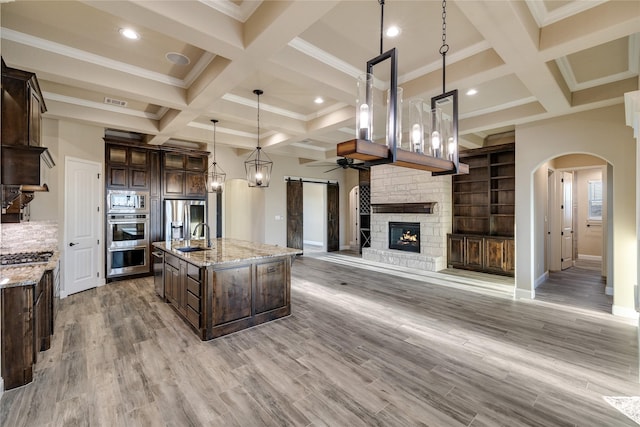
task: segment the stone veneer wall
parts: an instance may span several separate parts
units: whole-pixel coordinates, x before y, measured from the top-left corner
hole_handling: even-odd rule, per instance
[[[371,204],[436,202],[433,214],[372,214],[370,226],[371,230],[371,247],[362,249],[363,259],[430,271],[438,271],[447,267],[447,235],[452,229],[452,176],[441,176],[433,177],[427,172],[389,165],[379,165],[371,168]],[[419,253],[388,249],[388,225],[389,221],[420,222],[421,247]]]
[[[37,252],[45,250],[56,250],[58,247],[58,226],[57,222],[51,221],[32,221],[34,222],[10,223],[3,223],[0,228],[1,229],[0,252],[4,254],[27,252]]]

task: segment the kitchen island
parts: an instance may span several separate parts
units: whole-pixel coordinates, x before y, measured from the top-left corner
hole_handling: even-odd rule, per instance
[[[206,248],[203,240],[160,242],[153,243],[154,247],[164,252],[163,275],[165,299],[195,331],[202,340],[208,340],[289,315],[291,311],[290,290],[291,264],[296,255],[302,254],[302,250],[225,238],[214,239],[210,248]]]

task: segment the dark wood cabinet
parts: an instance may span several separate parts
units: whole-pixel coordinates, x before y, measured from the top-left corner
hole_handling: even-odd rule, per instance
[[[32,382],[33,375],[35,332],[35,327],[33,311],[35,286],[20,286],[2,289],[0,293],[0,306],[2,314],[2,374],[4,385],[7,390]]]
[[[453,218],[453,230],[448,239],[448,266],[502,274],[513,274],[514,252],[515,246],[513,242],[515,221],[515,144],[512,143],[461,152],[460,159],[469,165],[469,174],[453,176],[452,184]]]
[[[179,313],[195,328],[199,330],[202,326],[201,317],[201,306],[200,301],[202,293],[201,284],[201,269],[196,266],[178,258],[168,253],[165,253],[164,275],[165,293],[165,298],[174,308]]]
[[[162,153],[163,155],[162,165],[163,173],[163,196],[167,198],[173,198],[206,199],[206,174],[208,155],[204,154],[184,153],[166,151]]]
[[[47,111],[38,82],[35,74],[29,72],[8,67],[2,59],[1,63],[2,69],[2,96],[1,119],[2,125],[1,140],[1,145],[17,145],[35,147],[41,147],[41,115]]]
[[[145,190],[149,190],[150,183],[149,156],[148,150],[134,147],[129,147],[120,145],[106,144],[107,185],[107,189]]]
[[[247,260],[235,263],[204,267],[200,267],[163,250],[165,254],[164,259],[164,273],[165,299],[186,322],[192,326],[202,340],[207,340],[221,336],[291,314],[290,297],[290,285],[291,257],[287,256],[266,260]]]

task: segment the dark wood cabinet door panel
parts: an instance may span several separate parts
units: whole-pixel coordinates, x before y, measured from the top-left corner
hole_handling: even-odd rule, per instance
[[[456,235],[449,235],[448,242],[448,264],[453,267],[460,267],[464,265],[464,236]]]
[[[2,315],[2,350],[1,354],[2,358],[1,366],[5,389],[8,390],[31,382],[33,378],[34,348],[36,328],[34,321],[34,286],[23,286],[19,287],[6,288],[0,291],[0,315]]]
[[[200,173],[185,172],[185,195],[189,196],[193,196],[202,197],[206,195],[206,177],[204,174]]]
[[[281,260],[276,262],[260,264],[256,265],[256,273],[254,294],[255,306],[255,314],[265,312],[277,308],[285,306],[287,302],[286,288],[283,284],[287,278],[285,262]]]
[[[183,154],[165,152],[163,158],[163,165],[165,169],[177,169],[181,170],[184,169],[185,163],[184,158],[185,160],[185,155]]]
[[[216,270],[214,276],[213,324],[217,325],[251,316],[251,265],[234,268]]]
[[[485,238],[485,245],[484,249],[485,253],[485,259],[484,266],[486,270],[503,271],[504,269],[504,259],[505,243],[504,239]]]
[[[166,171],[164,174],[164,190],[165,195],[170,196],[182,196],[184,193],[184,171]]]
[[[131,169],[129,170],[130,176],[130,188],[135,189],[149,189],[149,178],[148,174],[146,170]]]
[[[482,269],[483,267],[483,237],[465,237],[465,265],[471,267]]]
[[[107,186],[113,188],[128,188],[128,169],[125,167],[118,167],[110,166],[108,169],[108,179]]]

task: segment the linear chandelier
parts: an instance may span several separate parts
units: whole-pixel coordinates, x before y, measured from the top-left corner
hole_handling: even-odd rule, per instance
[[[339,156],[367,161],[370,165],[388,164],[417,169],[431,171],[433,175],[445,174],[468,173],[468,166],[459,164],[458,149],[458,101],[457,90],[445,92],[446,58],[449,47],[446,41],[446,0],[442,1],[442,45],[439,51],[443,60],[442,80],[443,84],[442,94],[431,98],[430,105],[420,99],[413,99],[409,104],[409,125],[407,142],[403,144],[403,134],[401,126],[403,88],[397,86],[397,53],[395,47],[383,53],[384,7],[385,0],[377,0],[381,8],[380,31],[380,55],[367,62],[366,73],[357,78],[356,117],[356,132],[355,139],[338,144],[336,152]],[[390,63],[390,79],[387,92],[386,119],[386,133],[384,142],[376,141],[373,123],[376,108],[381,107],[374,105],[375,78],[372,72],[375,66],[388,59]]]

